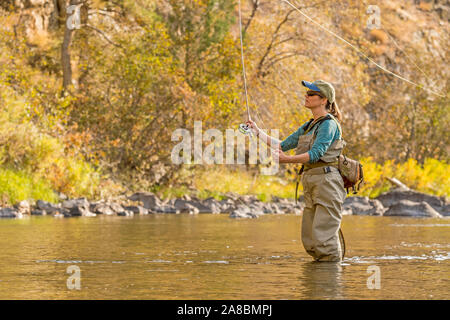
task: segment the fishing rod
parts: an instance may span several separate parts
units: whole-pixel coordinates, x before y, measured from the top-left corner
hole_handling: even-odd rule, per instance
[[[241,55],[241,59],[243,76],[244,84],[245,97],[247,113],[247,121],[251,121],[248,99],[248,95],[247,82],[245,64],[244,58],[243,41],[242,22],[241,1],[242,0],[239,0],[239,27],[240,35]],[[247,124],[243,123],[239,125],[239,131],[244,134],[248,135],[253,136],[251,129]]]

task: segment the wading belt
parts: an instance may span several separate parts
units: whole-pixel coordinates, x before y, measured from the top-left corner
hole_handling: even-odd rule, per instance
[[[317,172],[320,173],[327,173],[331,172],[329,168],[325,168],[328,167],[333,167],[338,168],[338,161],[332,162],[325,162],[321,160],[319,160],[319,162],[311,164],[303,165],[302,166],[299,170],[297,174],[296,184],[295,195],[295,202],[297,205],[298,197],[298,189],[300,182],[302,173],[306,172],[312,169],[323,167],[324,168],[323,172]]]

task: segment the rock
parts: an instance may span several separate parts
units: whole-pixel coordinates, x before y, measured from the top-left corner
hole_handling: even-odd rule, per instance
[[[386,210],[382,204],[379,200],[371,200],[367,197],[349,197],[345,199],[343,206],[343,210],[342,215],[362,215],[379,216],[383,215],[384,211]]]
[[[95,217],[96,215],[96,214],[89,211],[85,212],[82,214],[84,217]]]
[[[300,202],[299,201],[296,205],[294,200],[283,199],[285,200],[280,201],[276,203],[277,205],[283,213],[288,213],[286,214],[293,213],[296,211],[296,210],[302,212],[304,204]]]
[[[120,204],[116,203],[113,202],[108,204],[111,210],[115,212],[117,214],[124,212],[125,210]]]
[[[21,214],[25,214],[30,215],[31,213],[30,205],[28,201],[26,200],[22,200],[24,201],[21,201],[15,205],[14,206]]]
[[[149,213],[149,210],[141,206],[124,206],[124,208],[125,210],[133,212],[134,214],[145,215]]]
[[[77,198],[79,199],[75,199],[65,200],[61,205],[61,207],[64,208],[69,209],[78,206],[85,206],[89,208],[89,203],[86,198]]]
[[[47,212],[44,210],[38,209],[35,209],[31,210],[30,214],[33,215],[43,215],[41,216],[47,215]]]
[[[61,210],[60,205],[55,205],[48,202],[42,200],[38,200],[36,203],[36,208],[40,210],[44,210],[46,213],[51,214],[55,213],[56,212],[60,212]]]
[[[223,200],[219,201],[220,209],[221,212],[224,213],[230,213],[237,208],[236,202],[230,199],[225,199],[227,200]]]
[[[224,197],[228,198],[226,199],[232,199],[230,200],[237,201],[240,197],[240,195],[236,193],[232,192],[228,192],[224,194]]]
[[[115,210],[114,212],[109,205],[103,202],[98,202],[100,203],[96,203],[90,204],[90,211],[96,213],[96,214],[113,215],[115,214]]]
[[[135,214],[131,211],[127,210],[124,210],[116,213],[118,214],[116,215],[121,216],[132,216]]]
[[[262,204],[260,203],[254,203],[249,206],[249,208],[251,213],[258,216],[263,215],[266,213],[263,211]]]
[[[220,202],[214,198],[211,197],[204,200],[203,203],[205,206],[209,208],[210,212],[214,214],[220,214],[222,211],[222,207]]]
[[[53,216],[58,217],[72,217],[72,214],[71,214],[69,209],[61,209],[60,211],[56,211],[55,215]]]
[[[450,215],[448,208],[448,203],[446,197],[440,197],[434,196],[411,190],[407,191],[402,190],[398,189],[395,189],[384,193],[377,197],[376,199],[380,201],[384,207],[388,208],[397,203],[401,200],[409,200],[415,202],[426,202],[435,210],[440,214],[445,216]]]
[[[441,217],[441,215],[435,210],[425,201],[419,202],[415,202],[408,200],[401,200],[389,207],[389,208],[385,213],[384,211],[384,216],[398,216],[419,217]]]
[[[258,198],[254,195],[242,195],[244,196],[240,196],[239,199],[240,200],[246,204],[250,204],[252,203],[259,202]]]
[[[156,213],[177,214],[181,213],[181,211],[173,206],[169,205],[160,205],[162,206],[155,207],[152,211]]]
[[[239,205],[237,209],[233,210],[229,216],[231,218],[258,218],[259,216],[264,214],[265,213],[261,210],[256,209],[256,210],[244,205]]]
[[[216,208],[212,206],[208,206],[208,204],[212,204],[212,202],[190,201],[180,199],[176,199],[173,204],[174,207],[181,212],[189,212],[193,206],[194,207],[198,210],[199,213],[218,213],[220,212],[220,208]]]
[[[95,214],[90,211],[90,205],[86,198],[81,198],[77,199],[67,200],[61,204],[62,209],[66,209],[70,215],[71,216],[89,216],[87,217],[95,216]],[[67,216],[67,212],[61,212],[66,216]]]
[[[443,208],[443,210],[441,212],[442,215],[445,216],[450,216],[450,204],[446,204]]]
[[[185,205],[187,206],[188,212],[190,214],[197,214],[199,213],[199,209],[198,208],[193,206],[189,204]]]
[[[135,201],[139,201],[143,203],[144,208],[151,210],[154,210],[154,208],[161,206],[161,201],[155,194],[148,192],[138,192],[127,198],[130,200]]]
[[[1,208],[0,211],[0,218],[21,218],[23,217],[22,213],[17,210],[13,208]]]
[[[196,208],[198,211],[198,213],[222,213],[220,202],[213,198],[209,198],[203,201],[199,200],[189,200],[177,199],[173,202],[173,206],[178,210],[183,213],[184,212],[192,212],[192,207]]]

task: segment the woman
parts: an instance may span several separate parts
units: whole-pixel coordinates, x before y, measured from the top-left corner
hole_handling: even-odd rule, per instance
[[[339,123],[341,119],[341,114],[335,100],[335,89],[331,84],[322,80],[318,80],[314,82],[301,81],[303,85],[309,89],[305,97],[305,107],[312,112],[313,118],[304,124],[282,142],[267,135],[252,121],[248,121],[247,124],[261,140],[275,149],[274,156],[278,158],[280,163],[303,163],[303,172],[302,181],[304,192],[305,207],[303,212],[302,225],[302,240],[305,250],[317,261],[341,261],[342,251],[338,235],[342,217],[342,206],[346,196],[343,180],[337,168],[337,160],[345,144]],[[296,148],[295,156],[287,155],[283,152]]]

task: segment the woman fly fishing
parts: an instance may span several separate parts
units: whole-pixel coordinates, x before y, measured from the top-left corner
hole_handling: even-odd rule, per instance
[[[338,169],[338,159],[345,144],[339,122],[341,118],[341,113],[335,101],[335,89],[331,84],[322,80],[318,80],[314,82],[301,81],[303,85],[309,89],[305,97],[305,107],[311,111],[313,118],[307,122],[283,141],[278,140],[266,134],[258,128],[255,122],[249,119],[246,124],[260,139],[275,150],[274,154],[280,163],[301,163],[303,174],[301,180],[303,186],[305,207],[303,212],[302,225],[302,240],[305,250],[317,261],[341,261],[343,249],[340,242],[339,235],[342,216],[342,206],[346,196],[343,179]],[[284,153],[284,152],[295,148],[295,155],[291,156]]]

